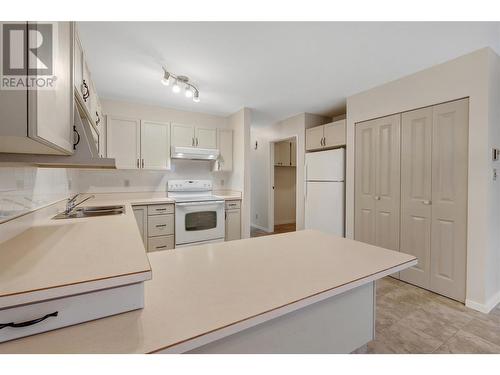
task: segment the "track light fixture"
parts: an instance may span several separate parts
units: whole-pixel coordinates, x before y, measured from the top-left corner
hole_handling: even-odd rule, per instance
[[[181,86],[185,87],[184,88],[184,93],[187,98],[192,98],[194,102],[200,102],[200,94],[198,88],[189,82],[189,77],[181,75],[176,75],[170,72],[164,67],[162,67],[164,73],[162,77],[161,81],[165,86],[169,85],[171,80],[173,80],[172,91],[175,93],[179,93],[181,90]]]

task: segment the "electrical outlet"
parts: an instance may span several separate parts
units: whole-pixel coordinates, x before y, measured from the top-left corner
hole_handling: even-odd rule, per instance
[[[130,181],[129,179],[125,179],[124,182],[124,187],[129,187],[130,185]]]
[[[497,170],[495,167],[493,170],[493,181],[496,181],[498,176],[497,171]]]

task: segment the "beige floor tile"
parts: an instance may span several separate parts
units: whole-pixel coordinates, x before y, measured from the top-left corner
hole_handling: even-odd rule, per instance
[[[496,345],[470,333],[462,331],[458,331],[456,335],[454,336],[435,351],[436,354],[489,354],[493,353],[500,354],[500,346]]]
[[[500,324],[497,322],[485,320],[477,319],[472,319],[469,323],[462,328],[463,331],[473,334],[492,343],[500,346]]]
[[[389,277],[386,277],[381,279],[376,282],[376,294],[377,296],[381,296],[386,294],[396,289],[401,286],[400,285],[401,283],[393,278]]]
[[[455,322],[449,320],[444,316],[438,314],[434,314],[424,310],[420,309],[398,322],[399,324],[414,329],[438,340],[444,342],[452,337],[460,329],[460,325],[455,324]]]
[[[368,344],[368,353],[431,353],[443,344],[443,342],[434,338],[423,332],[409,327],[399,321],[380,334],[376,335],[376,339]]]
[[[376,332],[379,333],[388,328],[398,321],[400,319],[385,309],[377,306],[376,311],[376,318],[375,322],[376,326]]]
[[[460,306],[458,302],[452,301],[444,297],[435,295],[437,296],[431,298],[429,302],[421,307],[424,311],[441,316],[444,319],[454,322],[455,326],[460,328],[464,326],[471,321],[474,317],[474,313],[469,311],[465,310],[465,306]]]

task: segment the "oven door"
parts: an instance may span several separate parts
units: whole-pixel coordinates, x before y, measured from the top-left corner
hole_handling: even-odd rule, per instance
[[[186,244],[212,240],[223,239],[225,234],[224,205],[224,201],[211,201],[207,202],[182,202],[176,203],[175,222],[175,231],[176,245]]]

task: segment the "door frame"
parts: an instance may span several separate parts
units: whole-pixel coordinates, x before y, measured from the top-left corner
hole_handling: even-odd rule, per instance
[[[294,135],[286,136],[287,137],[274,138],[269,141],[269,150],[270,154],[269,161],[269,173],[268,196],[269,196],[268,203],[268,232],[274,232],[274,178],[275,144],[281,142],[281,141],[294,140],[296,144],[295,152],[296,160],[296,191],[295,195],[296,205],[296,224],[298,221],[298,210],[297,210],[299,199],[297,192],[297,187],[299,183],[297,169],[299,164],[298,151],[298,135]]]

